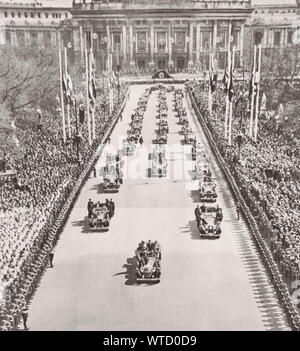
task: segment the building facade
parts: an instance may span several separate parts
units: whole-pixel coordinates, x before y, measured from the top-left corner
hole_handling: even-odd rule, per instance
[[[76,0],[73,4],[72,13],[75,29],[74,34],[78,45],[74,45],[75,50],[80,52],[82,58],[84,48],[92,48],[102,68],[109,62],[114,69],[118,67],[125,69],[137,68],[141,70],[153,69],[167,69],[172,72],[178,72],[188,69],[207,70],[210,63],[210,53],[214,52],[215,64],[222,69],[225,65],[229,40],[236,48],[237,57],[243,54],[244,28],[246,20],[252,13],[250,1],[204,1],[188,0],[184,1],[174,0],[157,0],[97,1],[89,2]]]
[[[235,46],[235,66],[250,65],[254,44],[262,44],[263,50],[279,49],[295,43],[295,35],[300,27],[299,0],[150,0],[72,0],[58,1],[54,0],[44,0],[43,3],[26,4],[6,3],[0,2],[0,44],[25,45],[36,43],[41,47],[57,45],[62,42],[72,48],[72,59],[84,62],[84,49],[93,50],[98,70],[104,70],[110,67],[126,71],[134,69],[144,70],[165,69],[171,72],[180,72],[188,69],[200,71],[207,70],[210,64],[210,54],[214,53],[214,67],[220,69],[225,69],[229,42]]]
[[[49,47],[54,47],[58,45],[59,41],[59,30],[63,24],[71,20],[70,6],[62,5],[58,2],[49,2],[37,3],[39,2],[29,2],[10,2],[0,1],[0,45],[7,44],[15,46],[23,46],[36,45],[42,48]]]

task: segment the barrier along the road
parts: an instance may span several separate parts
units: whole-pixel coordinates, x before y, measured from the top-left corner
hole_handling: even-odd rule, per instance
[[[154,79],[150,78],[152,79],[143,79],[137,80],[129,79],[125,81],[128,83],[134,85],[155,84],[183,84],[187,82],[187,80],[185,79],[175,79],[171,78],[159,79]]]
[[[34,263],[34,272],[30,272],[26,278],[26,282],[20,290],[26,301],[29,304],[41,281],[42,277],[49,265],[49,255],[58,242],[61,233],[72,209],[83,186],[90,175],[95,164],[100,156],[104,146],[104,144],[114,129],[123,111],[127,101],[129,93],[129,87],[123,101],[115,117],[107,131],[100,140],[100,144],[87,164],[81,173],[71,191],[64,192],[55,200],[59,203],[64,203],[61,209],[55,214],[51,213],[35,247],[33,251],[36,255]],[[15,303],[16,307],[16,312],[13,316],[9,316],[10,323],[9,330],[16,330],[20,322],[22,311],[22,301],[17,298]]]
[[[257,223],[245,201],[236,182],[229,169],[217,146],[217,144],[206,123],[204,118],[200,112],[196,102],[189,86],[188,88],[188,96],[192,107],[203,129],[212,150],[227,180],[235,199],[240,202],[243,214],[248,224],[255,243],[260,253],[260,256],[272,281],[278,296],[287,315],[291,328],[298,331],[300,330],[300,318],[296,308],[292,301],[291,295],[287,286],[283,280],[277,265],[269,248],[260,232]]]

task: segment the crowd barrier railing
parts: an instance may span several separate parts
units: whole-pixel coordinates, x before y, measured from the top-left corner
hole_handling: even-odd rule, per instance
[[[26,276],[30,277],[26,281],[25,286],[21,287],[20,292],[26,295],[25,297],[27,304],[31,301],[36,290],[40,284],[42,277],[46,270],[49,264],[49,253],[52,251],[59,241],[60,235],[67,221],[71,211],[83,186],[89,177],[95,164],[100,156],[104,146],[104,144],[113,131],[123,111],[127,101],[129,93],[129,88],[127,88],[124,99],[114,119],[106,132],[102,138],[99,145],[82,172],[81,173],[75,184],[70,192],[66,194],[61,194],[62,201],[65,199],[63,207],[58,211],[57,218],[53,219],[54,215],[51,214],[47,225],[52,227],[45,233],[41,233],[43,237],[46,233],[46,238],[39,238],[39,241],[43,241],[35,258],[36,269],[34,273],[29,272]],[[17,329],[21,319],[22,311],[21,306],[17,306],[18,314],[14,316],[9,316],[10,324],[9,330],[13,330]],[[18,297],[14,300],[22,302]],[[18,304],[14,301],[14,305]]]
[[[300,331],[300,317],[296,308],[292,301],[291,295],[287,286],[283,280],[277,265],[269,248],[260,232],[257,223],[245,201],[235,180],[232,175],[232,174],[218,148],[217,144],[204,119],[200,112],[190,88],[188,86],[188,96],[194,111],[203,129],[212,150],[227,180],[235,199],[239,200],[244,217],[248,224],[255,243],[260,253],[260,256],[272,281],[279,298],[289,320],[290,325],[293,330]]]

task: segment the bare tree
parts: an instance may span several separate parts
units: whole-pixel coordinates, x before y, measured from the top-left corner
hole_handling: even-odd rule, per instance
[[[25,113],[28,108],[36,108],[40,105],[51,106],[49,99],[55,99],[55,94],[59,86],[58,73],[59,75],[58,59],[53,51],[43,51],[33,47],[27,48],[16,49],[9,46],[5,46],[0,49],[0,103],[6,105],[11,114],[12,118]]]

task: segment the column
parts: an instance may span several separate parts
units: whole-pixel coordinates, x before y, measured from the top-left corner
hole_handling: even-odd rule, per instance
[[[174,65],[174,63],[172,57],[172,46],[173,44],[171,40],[172,36],[171,27],[171,22],[169,23],[168,38],[168,50],[169,56],[168,54],[169,58],[169,66],[173,67]]]
[[[56,31],[51,31],[51,46],[54,47],[56,46]]]
[[[30,34],[28,29],[25,29],[25,35],[24,33],[25,39],[25,45],[27,45],[27,46],[31,44]]]
[[[110,64],[111,45],[111,41],[110,28],[108,24],[106,25],[107,39],[107,60],[106,69],[109,70],[111,69]]]
[[[285,41],[285,29],[282,29],[280,32],[280,46],[281,48],[284,47]]]
[[[133,66],[135,65],[134,61],[133,52],[133,28],[131,23],[129,26],[129,39],[130,55],[130,65]]]
[[[80,44],[80,54],[81,62],[83,62],[84,58],[84,45],[83,30],[82,25],[80,25],[79,28]]]
[[[197,23],[196,30],[196,60],[197,64],[200,64],[200,52],[201,48],[200,41],[200,23]]]
[[[213,23],[213,30],[212,39],[213,51],[214,53],[216,49],[217,39],[217,20],[214,20]],[[231,26],[231,21],[230,24]]]
[[[1,27],[3,28],[0,28],[0,45],[4,45],[5,43],[5,27]]]
[[[262,45],[263,43],[263,48],[267,48],[268,46],[268,29],[266,28],[264,28],[263,37],[263,41]]]
[[[123,62],[123,66],[127,64],[127,40],[126,25],[122,25],[122,48]]]
[[[244,57],[243,56],[244,48],[244,23],[241,24],[240,33],[240,38],[239,42],[240,50],[240,56]]]
[[[94,50],[94,37],[93,39],[94,34],[93,25],[91,25],[90,29],[91,43],[91,47],[92,53]]]
[[[43,33],[42,31],[38,31],[38,46],[39,48],[43,48],[44,46],[43,37]]]
[[[17,37],[16,31],[15,29],[11,29],[11,42],[12,46],[18,47],[16,46],[18,46]]]
[[[154,47],[155,43],[154,32],[154,27],[152,23],[151,22],[150,33],[150,62],[149,64],[152,69],[154,66]]]
[[[189,38],[189,60],[188,64],[189,66],[193,66],[193,28],[194,30],[193,25],[193,24],[191,21],[190,25]]]
[[[273,30],[269,30],[269,46],[272,47],[274,46],[274,36],[273,38],[274,31]]]

